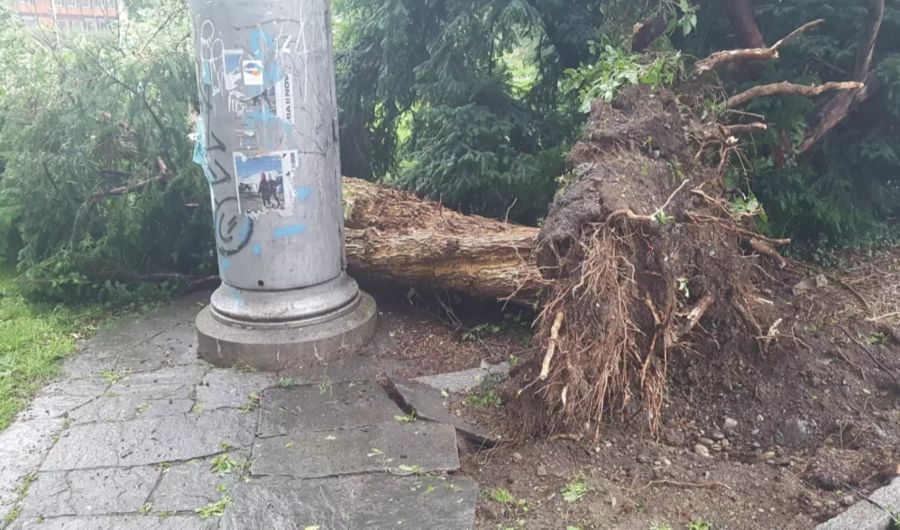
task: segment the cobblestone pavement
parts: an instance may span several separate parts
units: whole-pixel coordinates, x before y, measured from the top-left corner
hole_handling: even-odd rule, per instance
[[[94,530],[167,529],[298,529],[302,530],[385,529],[469,530],[474,524],[477,484],[455,472],[459,467],[456,432],[450,425],[409,419],[371,378],[375,369],[365,369],[364,359],[354,359],[344,367],[320,367],[318,373],[279,375],[215,368],[196,359],[193,321],[203,297],[194,295],[140,318],[127,319],[103,330],[66,363],[64,377],[45,388],[0,438],[0,527]]]

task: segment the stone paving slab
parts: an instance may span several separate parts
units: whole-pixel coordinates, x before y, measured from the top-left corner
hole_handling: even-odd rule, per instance
[[[28,421],[38,419],[51,419],[63,417],[73,410],[83,406],[102,395],[109,386],[109,382],[99,377],[93,377],[82,379],[68,379],[51,384],[40,391],[36,397],[23,412],[16,416],[18,421]]]
[[[374,380],[379,371],[378,367],[370,357],[359,355],[355,355],[342,359],[338,359],[331,361],[314,361],[304,366],[285,370],[278,374],[283,378],[293,380],[293,385],[306,385],[333,384],[349,382],[356,382]]]
[[[39,473],[30,488],[28,497],[23,501],[22,516],[27,518],[94,515],[98,514],[138,512],[149,496],[161,474],[161,469],[156,465],[130,468],[108,468],[102,469]]]
[[[333,431],[325,431],[262,439],[255,444],[251,461],[251,474],[266,476],[289,476],[301,478],[316,478],[361,473],[394,471],[399,473],[410,472],[456,471],[459,466],[455,429],[448,425],[420,422],[402,424],[396,423]]]
[[[219,500],[224,492],[230,492],[238,482],[248,460],[249,451],[227,453],[227,458],[238,464],[240,467],[228,473],[214,471],[212,458],[194,460],[165,467],[159,482],[148,502],[153,512],[192,512]]]
[[[236,410],[223,409],[199,414],[187,414],[165,417],[140,419],[121,422],[107,422],[77,425],[65,433],[47,457],[42,466],[43,471],[82,469],[86,468],[143,465],[185,460],[213,455],[222,451],[223,446],[246,447],[253,443],[255,426],[252,418],[256,417]]]
[[[500,377],[507,377],[511,368],[509,362],[503,362],[496,365],[485,365],[481,367],[463,371],[416,378],[416,381],[421,382],[438,389],[452,393],[467,392],[479,386],[489,377],[493,376]]]
[[[267,374],[215,369],[197,359],[193,323],[202,294],[139,317],[121,320],[81,345],[79,354],[65,363],[67,377],[45,388],[5,432],[0,432],[0,518],[18,515],[9,527],[82,530],[182,530],[227,528],[280,528],[360,529],[419,528],[456,530],[472,528],[478,488],[469,480],[441,475],[459,468],[455,429],[448,424],[427,422],[406,423],[401,410],[373,380],[378,371],[371,358],[357,356],[329,364],[315,363],[301,372]],[[196,511],[221,501],[225,516],[203,520]]]
[[[311,480],[300,480],[280,478],[268,478],[255,480],[239,485],[235,491],[235,503],[227,510],[222,522],[222,529],[233,530],[279,529],[290,530],[317,527],[321,530],[383,530],[398,529],[421,530],[471,530],[474,526],[475,510],[478,488],[472,480],[464,477],[399,477],[379,475]]]
[[[12,525],[11,530],[29,529],[42,530],[210,530],[217,528],[218,520],[203,520],[197,516],[176,515],[172,516],[114,515],[112,516],[84,517],[64,517],[52,519],[23,519]]]
[[[243,372],[227,369],[212,369],[204,377],[196,388],[196,395],[197,405],[204,410],[215,410],[221,408],[239,408],[247,404],[252,394],[261,395],[265,389],[275,386],[278,379],[273,373]]]
[[[451,413],[447,406],[447,399],[442,392],[424,383],[404,380],[399,378],[392,378],[391,382],[394,391],[398,393],[405,406],[414,411],[416,417],[439,423],[443,423],[454,426],[461,434],[479,444],[494,445],[500,440],[487,429],[469,422]]]
[[[11,511],[19,497],[18,489],[27,475],[37,470],[41,462],[53,445],[55,438],[65,427],[65,420],[57,419],[13,423],[8,429],[0,433],[0,513],[4,518]]]
[[[364,382],[301,386],[288,388],[271,388],[262,395],[259,434],[265,437],[297,432],[306,433],[382,423],[395,422],[395,417],[404,414],[384,391],[381,387],[372,381]]]

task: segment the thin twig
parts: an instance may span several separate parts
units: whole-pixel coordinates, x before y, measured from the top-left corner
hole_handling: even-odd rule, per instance
[[[847,337],[868,354],[871,359],[875,362],[878,367],[892,377],[898,383],[898,376],[894,374],[892,370],[891,370],[864,344],[851,335],[851,333],[845,328],[841,326],[837,326],[847,335]]]

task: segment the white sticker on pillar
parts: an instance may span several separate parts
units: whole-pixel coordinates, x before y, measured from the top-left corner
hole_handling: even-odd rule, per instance
[[[237,49],[226,49],[223,54],[224,70],[224,84],[226,89],[230,91],[237,89],[239,84],[243,78],[243,50]]]
[[[262,86],[264,83],[264,69],[262,61],[254,60],[247,60],[242,61],[243,81],[245,86]]]
[[[272,152],[257,156],[234,153],[234,160],[237,190],[239,201],[239,209],[242,214],[256,214],[274,212],[291,215],[295,203],[294,176],[298,161],[298,156],[296,150]]]

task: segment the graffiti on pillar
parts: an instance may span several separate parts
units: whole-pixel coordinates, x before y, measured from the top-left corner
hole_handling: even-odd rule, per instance
[[[220,256],[225,257],[233,256],[241,252],[250,242],[253,235],[254,227],[253,219],[248,216],[241,215],[237,207],[238,199],[235,195],[220,200],[216,200],[214,213],[215,221],[215,233]]]

